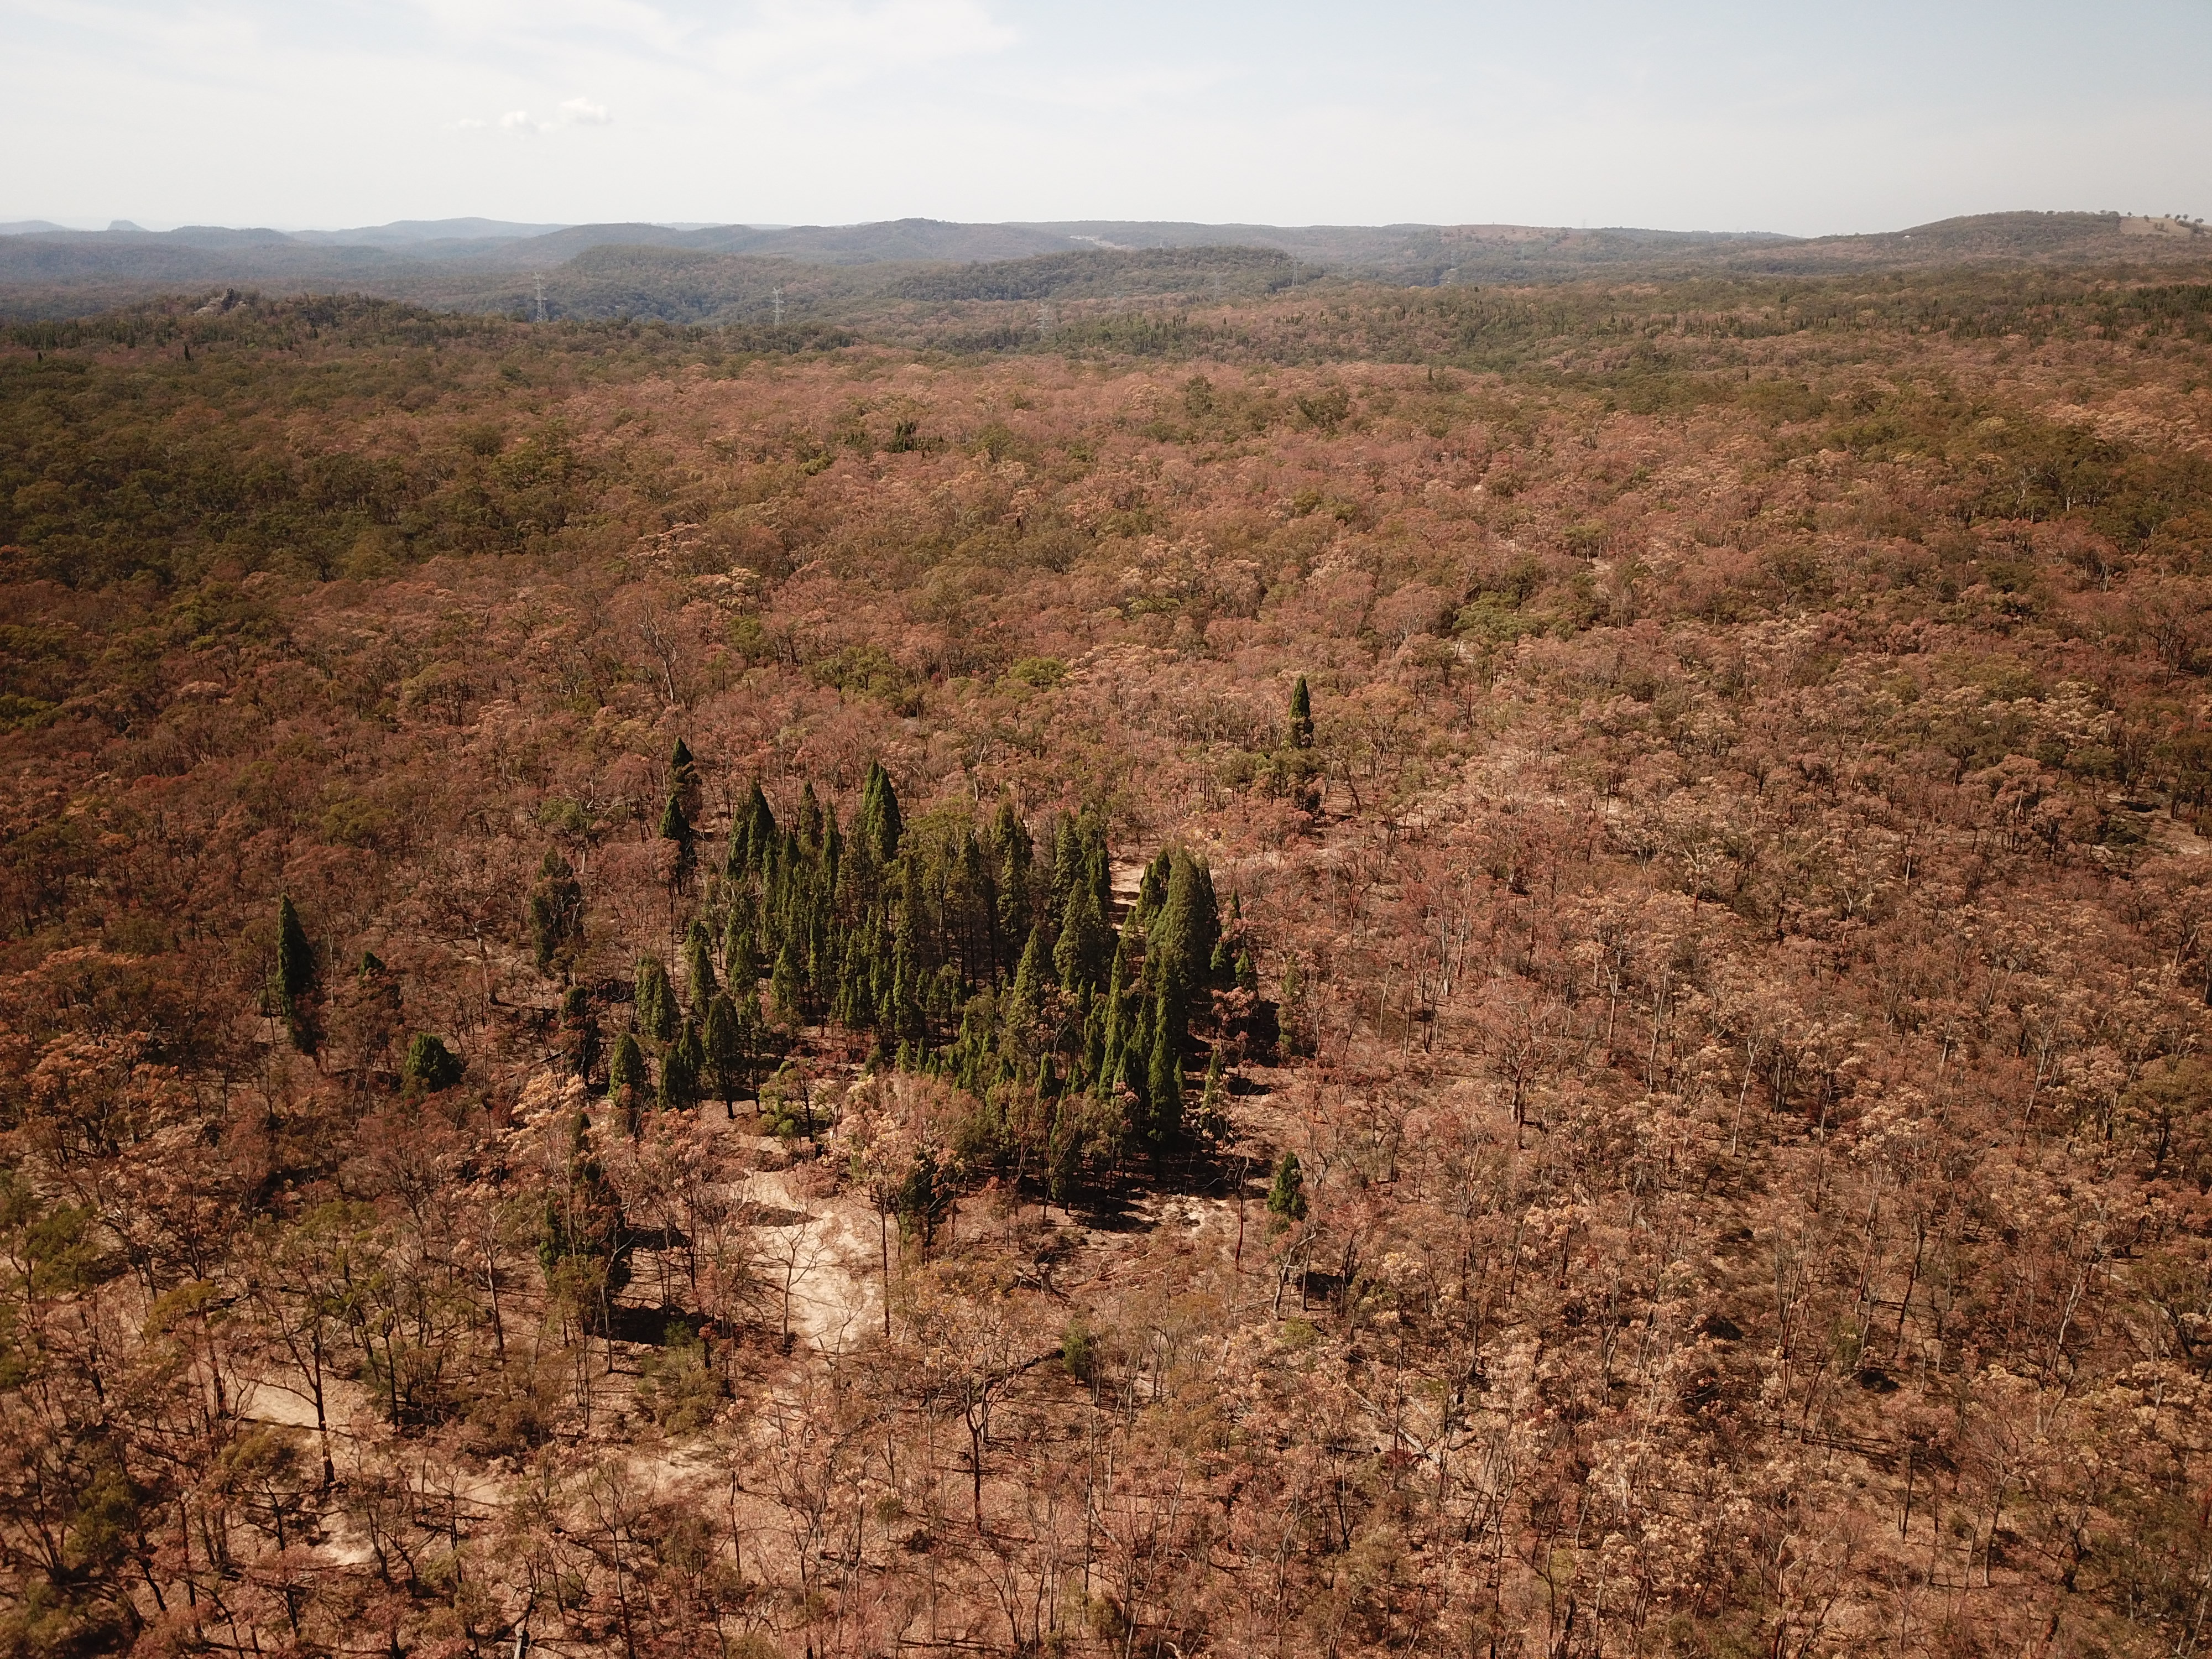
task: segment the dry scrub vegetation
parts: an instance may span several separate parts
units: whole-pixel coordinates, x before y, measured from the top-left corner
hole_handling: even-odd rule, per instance
[[[0,354],[0,1652],[1342,1655],[2194,1654],[2212,1613],[2212,428],[2204,288],[2118,274],[2049,294],[1941,273],[1821,300],[1644,287],[1453,297],[1324,284],[1227,308],[1220,327],[1104,312],[1058,349],[958,352],[431,318],[370,302],[255,303],[17,332]]]

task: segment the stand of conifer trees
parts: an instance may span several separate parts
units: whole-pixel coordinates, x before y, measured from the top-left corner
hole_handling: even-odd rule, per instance
[[[641,1100],[681,1109],[711,1094],[729,1104],[755,1082],[779,1024],[787,1034],[813,1025],[866,1039],[872,1063],[946,1078],[979,1103],[957,1151],[971,1163],[999,1164],[1060,1186],[1080,1164],[1182,1151],[1218,1119],[1219,1064],[1208,1066],[1202,1111],[1186,1122],[1187,1071],[1210,1058],[1200,1038],[1215,1028],[1213,992],[1256,985],[1233,917],[1226,935],[1207,864],[1184,850],[1164,850],[1145,872],[1133,909],[1115,928],[1106,829],[1097,811],[1054,818],[1040,849],[1009,802],[986,822],[951,808],[908,823],[884,769],[872,765],[849,834],[808,784],[785,823],[757,784],[736,813],[721,865],[706,876],[679,954],[683,996],[661,959],[647,955],[636,967],[635,1047],[618,1048],[611,1085],[630,1121]],[[661,831],[690,850],[695,839],[679,781]]]

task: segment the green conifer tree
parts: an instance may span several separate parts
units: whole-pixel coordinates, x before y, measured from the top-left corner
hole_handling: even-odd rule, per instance
[[[1286,960],[1281,976],[1279,1000],[1282,1035],[1286,1047],[1294,1055],[1309,1053],[1304,1005],[1306,987],[1294,956]]]
[[[1148,930],[1152,921],[1166,901],[1168,884],[1173,867],[1172,855],[1168,849],[1164,848],[1144,870],[1140,878],[1138,894],[1131,912],[1130,921],[1140,931]]]
[[[986,977],[994,977],[1001,965],[1005,948],[999,938],[995,883],[981,839],[964,831],[957,836],[951,869],[946,872],[945,906],[964,980],[970,987]]]
[[[571,864],[556,849],[546,851],[528,900],[527,913],[537,968],[541,974],[568,973],[583,942],[584,894]]]
[[[1000,858],[996,882],[999,934],[1010,944],[1025,939],[1033,919],[1031,891],[1035,852],[1033,842],[1009,799],[1002,799],[994,821],[990,840]]]
[[[747,804],[733,823],[727,861],[727,873],[733,877],[762,871],[780,837],[775,818],[758,781],[752,784]]]
[[[1291,695],[1288,728],[1288,744],[1294,750],[1310,750],[1315,738],[1310,696],[1306,678],[1301,675],[1297,678]]]
[[[1109,963],[1116,957],[1115,940],[1094,890],[1087,884],[1080,884],[1069,893],[1053,956],[1061,988],[1077,997],[1095,990],[1104,980]]]
[[[687,1018],[662,1061],[655,1103],[660,1111],[680,1113],[689,1111],[697,1105],[705,1058],[703,1044],[696,1025]]]
[[[1127,1091],[1133,1103],[1128,1127],[1141,1136],[1149,1127],[1149,1097],[1152,1052],[1149,1031],[1140,1028],[1133,1029],[1119,1053],[1118,1068],[1109,1067],[1109,1075],[1114,1085]]]
[[[686,994],[694,1011],[702,1011],[714,999],[719,988],[714,969],[712,943],[705,923],[696,915],[688,925],[683,949]]]
[[[1145,1095],[1148,1112],[1147,1137],[1156,1149],[1169,1150],[1180,1143],[1182,1128],[1183,1083],[1182,1051],[1188,1036],[1182,1012],[1170,997],[1162,996],[1156,1006],[1152,1024],[1152,1048]]]
[[[799,1024],[803,1008],[804,988],[799,969],[791,945],[787,942],[779,952],[770,977],[771,989],[778,1018],[793,1025]]]
[[[455,1086],[464,1075],[463,1063],[438,1036],[426,1033],[416,1033],[411,1040],[402,1065],[402,1084],[413,1091],[433,1092]]]
[[[672,792],[669,797],[659,825],[658,833],[660,838],[677,843],[683,855],[688,856],[696,839],[696,834],[679,794]]]
[[[1278,1162],[1266,1206],[1270,1213],[1286,1221],[1304,1218],[1308,1212],[1302,1166],[1295,1152],[1285,1151]]]
[[[1086,852],[1077,817],[1063,815],[1054,817],[1048,830],[1053,862],[1046,898],[1048,916],[1055,919],[1064,912],[1070,894],[1083,879]]]
[[[692,757],[690,744],[679,737],[668,752],[668,796],[684,816],[684,823],[690,830],[699,820],[699,807],[706,805],[706,792],[699,782],[699,764]],[[685,842],[683,852],[690,859],[690,842]]]
[[[900,809],[890,777],[879,762],[872,762],[865,780],[858,832],[878,866],[888,866],[896,854],[904,828]]]
[[[1132,1010],[1129,1005],[1128,935],[1126,932],[1116,939],[1110,963],[1103,977],[1098,999],[1102,1014],[1103,1040],[1109,1053],[1118,1055],[1126,1046],[1133,1030]]]
[[[1104,1040],[1104,1012],[1100,1005],[1106,1000],[1094,998],[1085,1008],[1079,1048],[1068,1079],[1070,1092],[1088,1090],[1096,1094],[1103,1092],[1102,1079],[1108,1073],[1106,1045]]]
[[[1094,814],[1086,814],[1085,822],[1085,849],[1084,878],[1089,885],[1103,916],[1111,917],[1113,904],[1110,854],[1103,822]]]
[[[609,1098],[624,1130],[634,1134],[637,1132],[640,1103],[652,1082],[644,1053],[635,1035],[625,1031],[617,1041],[611,1057],[608,1073]]]
[[[1053,975],[1048,931],[1041,923],[1031,928],[1008,996],[1006,1022],[1009,1033],[1021,1038],[1040,1014],[1044,994]]]
[[[1215,1042],[1212,1049],[1194,1127],[1199,1137],[1212,1146],[1227,1139],[1228,1132],[1224,1056],[1222,1046]]]
[[[307,1000],[318,976],[315,953],[289,893],[280,896],[276,969],[271,988],[277,1012],[285,1021],[288,1034],[295,1048],[303,1054],[313,1054],[317,1045],[317,1030]]]
[[[749,1032],[738,1005],[726,991],[714,996],[708,1006],[702,1033],[705,1075],[726,1108],[726,1117],[734,1121],[734,1101],[745,1082]]]
[[[559,1018],[560,1050],[563,1060],[573,1075],[580,1079],[587,1079],[599,1060],[599,1033],[587,994],[582,986],[571,985],[563,994]]]
[[[894,1196],[893,1207],[900,1218],[902,1233],[917,1238],[925,1250],[933,1243],[935,1231],[951,1208],[955,1191],[945,1177],[934,1150],[926,1145],[920,1149]]]
[[[316,976],[314,952],[295,905],[288,893],[280,896],[277,954],[277,983],[288,1012],[293,1003],[306,996],[313,986]]]
[[[757,984],[763,970],[756,936],[750,927],[741,927],[735,913],[725,938],[723,960],[728,984],[733,992],[748,994]]]
[[[1178,849],[1168,861],[1164,896],[1149,931],[1146,979],[1156,994],[1170,995],[1182,1004],[1206,983],[1206,969],[1220,935],[1214,890],[1207,865],[1186,852]]]
[[[665,968],[658,957],[648,954],[638,959],[634,982],[637,1028],[657,1043],[665,1043],[675,1037],[678,1022],[678,1005]]]

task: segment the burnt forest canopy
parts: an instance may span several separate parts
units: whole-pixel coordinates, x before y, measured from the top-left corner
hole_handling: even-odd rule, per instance
[[[2190,221],[2022,213],[1821,241],[1512,228],[402,226],[338,235],[25,232],[0,249],[0,1654],[1118,1655],[2197,1655],[2206,1648],[2212,1577],[2212,250]]]

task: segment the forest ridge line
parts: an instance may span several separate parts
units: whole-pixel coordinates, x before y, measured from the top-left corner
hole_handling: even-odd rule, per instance
[[[1119,220],[971,225],[915,218],[849,227],[670,226],[641,222],[551,227],[475,220],[414,222],[335,233],[195,226],[154,234],[131,228],[87,233],[23,221],[0,235],[0,315],[76,315],[189,284],[254,285],[280,292],[361,291],[462,311],[532,308],[537,279],[550,286],[556,314],[575,314],[577,279],[629,268],[665,277],[673,264],[690,289],[712,289],[724,305],[751,279],[763,303],[772,288],[793,283],[850,300],[929,287],[946,269],[1075,260],[1103,290],[1164,291],[1168,283],[1198,297],[1236,298],[1256,262],[1280,265],[1276,280],[1358,279],[1416,286],[1621,279],[1807,275],[1960,264],[1991,266],[2203,258],[2212,244],[2189,217],[2035,212],[1972,216],[1877,234],[1797,239],[1771,234],[1480,225],[1290,228]],[[591,314],[617,314],[624,304],[677,320],[702,320],[714,307],[697,295],[672,313],[649,276],[604,288]]]

